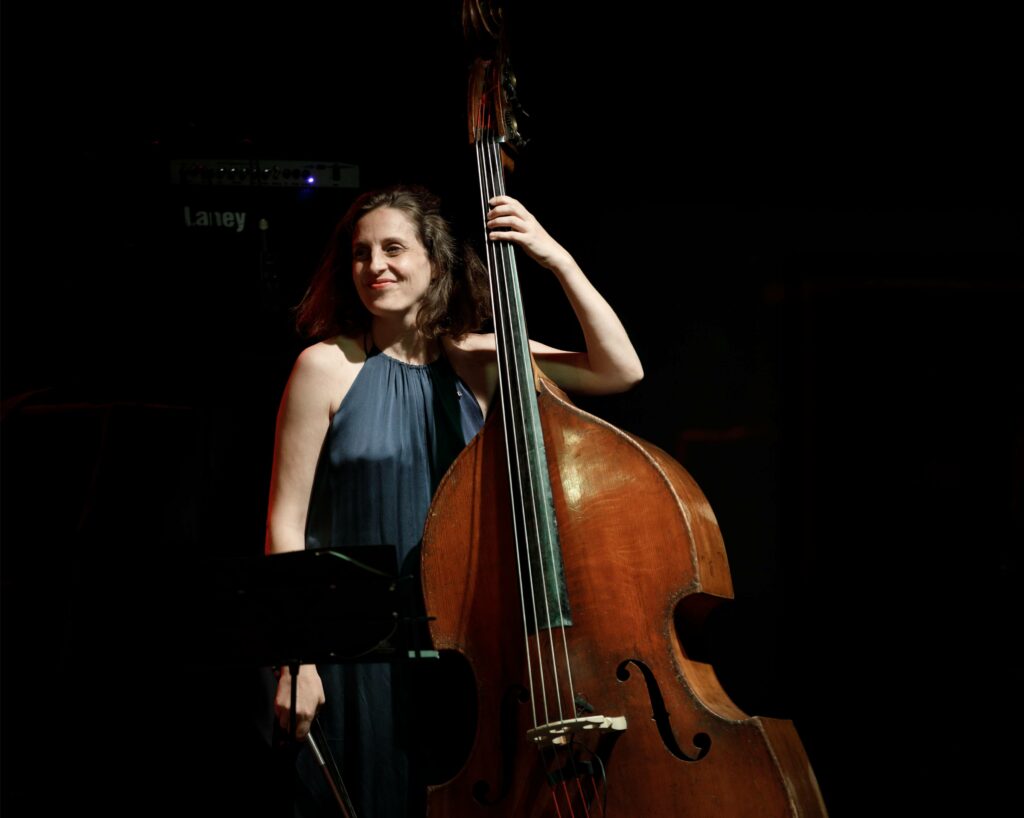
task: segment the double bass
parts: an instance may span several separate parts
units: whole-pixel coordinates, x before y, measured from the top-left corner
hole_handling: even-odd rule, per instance
[[[576,407],[537,367],[530,353],[513,246],[489,241],[486,249],[497,350],[499,405],[441,481],[427,516],[422,549],[422,586],[434,647],[462,655],[472,672],[476,691],[476,725],[470,754],[453,778],[428,790],[429,818],[501,818],[826,816],[821,794],[798,735],[789,721],[747,715],[729,699],[710,665],[687,655],[680,632],[716,601],[733,597],[727,556],[714,513],[693,477],[666,452]],[[465,15],[471,25],[496,34],[491,53],[475,61],[470,78],[470,130],[476,156],[483,213],[491,197],[504,194],[510,151],[515,145],[514,86],[500,34],[500,14],[471,2]]]

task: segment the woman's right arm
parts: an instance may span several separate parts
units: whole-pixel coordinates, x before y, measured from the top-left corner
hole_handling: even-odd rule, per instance
[[[338,350],[334,345],[318,344],[306,349],[299,355],[286,386],[278,412],[267,522],[266,553],[271,554],[304,549],[306,516],[317,463],[330,421],[334,397],[332,391],[338,390],[337,361]]]
[[[278,413],[267,522],[266,551],[268,555],[304,549],[305,545],[305,526],[308,506],[317,463],[330,421],[339,384],[338,371],[339,351],[335,345],[317,344],[303,351],[298,358],[287,383]],[[315,665],[302,665],[299,669],[296,696],[295,739],[304,739],[319,708],[325,701],[323,686]],[[289,731],[291,724],[291,673],[286,667],[281,669],[275,701],[275,712],[282,729]]]

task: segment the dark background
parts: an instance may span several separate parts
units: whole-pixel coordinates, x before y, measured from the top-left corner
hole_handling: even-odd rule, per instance
[[[732,696],[748,712],[795,722],[832,816],[894,815],[954,806],[989,815],[1014,794],[1020,764],[1022,468],[1021,136],[1014,115],[1020,66],[1005,19],[905,18],[872,9],[719,19],[633,4],[601,12],[588,3],[524,4],[509,13],[510,46],[529,140],[508,186],[576,256],[620,314],[645,362],[646,380],[627,395],[577,401],[586,409],[668,450],[695,476],[716,511],[729,551],[737,598],[713,617],[699,643]],[[208,556],[260,553],[277,401],[300,341],[288,322],[333,223],[357,191],[189,187],[169,182],[172,159],[330,160],[358,166],[362,188],[403,180],[435,187],[467,236],[473,236],[474,178],[465,125],[466,54],[456,3],[332,7],[284,4],[263,10],[182,3],[139,10],[3,11],[3,797],[137,809],[139,796],[202,804],[201,786],[224,777],[216,804],[244,804],[249,743],[240,715],[263,691],[189,655],[188,628],[166,630],[193,590],[164,581]],[[530,335],[553,345],[578,346],[580,339],[551,278],[524,262]],[[183,206],[248,210],[245,232],[201,235],[183,225]],[[271,256],[261,256],[254,214],[268,217]]]

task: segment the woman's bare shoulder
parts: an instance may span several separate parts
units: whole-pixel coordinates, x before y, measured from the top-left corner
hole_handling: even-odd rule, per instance
[[[332,374],[363,363],[366,357],[361,339],[339,335],[310,345],[301,351],[295,363],[295,369],[315,374]]]
[[[327,407],[330,415],[336,411],[366,359],[361,339],[339,336],[309,345],[300,352],[293,367],[287,391],[295,398]]]

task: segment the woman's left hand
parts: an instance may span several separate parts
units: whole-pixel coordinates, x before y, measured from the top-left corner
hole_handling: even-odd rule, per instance
[[[518,245],[541,266],[551,269],[569,260],[569,253],[550,236],[533,215],[517,200],[508,196],[497,196],[489,200],[490,208],[488,212],[486,225],[491,239],[511,242]]]

